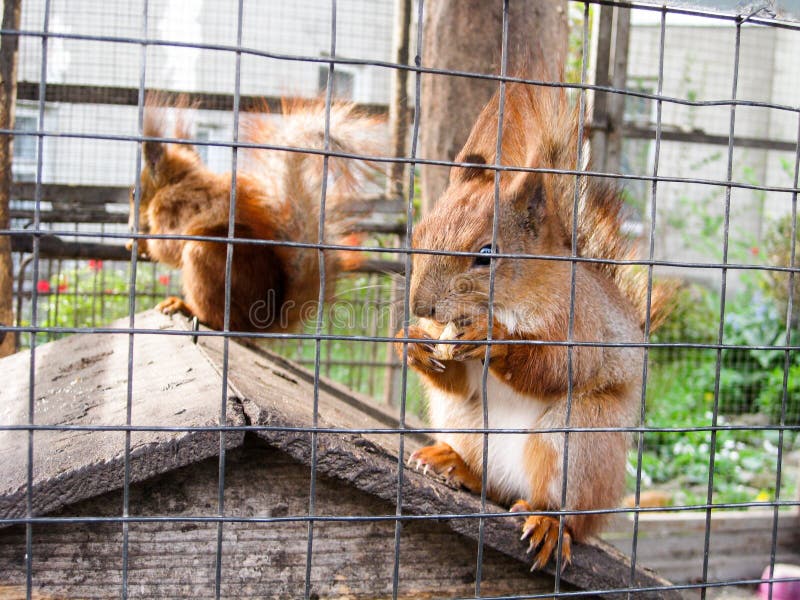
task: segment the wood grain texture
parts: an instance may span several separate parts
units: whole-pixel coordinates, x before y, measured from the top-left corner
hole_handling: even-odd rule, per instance
[[[755,509],[746,511],[712,511],[708,571],[709,581],[722,581],[740,579],[758,579],[770,561],[774,515],[772,510]],[[706,517],[704,512],[675,512],[675,513],[640,515],[638,529],[637,556],[639,561],[652,567],[675,583],[697,583],[701,581],[705,546]],[[797,509],[779,512],[775,562],[800,565],[800,517]],[[623,552],[631,550],[633,525],[632,518],[617,517],[605,537]]]
[[[47,102],[60,102],[74,104],[103,104],[137,106],[139,101],[139,87],[99,86],[48,82],[45,91]],[[233,111],[234,99],[232,94],[168,90],[151,90],[147,91],[163,91],[168,94],[185,94],[191,104],[197,102],[204,110]],[[279,113],[284,102],[295,103],[310,102],[309,98],[295,97],[257,96],[239,95],[239,107],[241,111],[263,112],[265,105],[270,113]],[[39,101],[40,88],[38,82],[19,81],[18,99]],[[381,115],[387,113],[388,108],[385,104],[369,103],[358,103],[358,108],[368,114]]]
[[[34,423],[38,425],[125,426],[128,392],[128,334],[80,334],[36,347],[34,367]],[[200,356],[189,336],[136,334],[133,348],[132,425],[186,427],[216,425],[223,393],[220,379],[210,365]],[[123,486],[124,436],[122,431],[46,430],[33,432],[33,514],[44,514],[68,504]],[[155,432],[139,431],[131,433],[131,479],[137,481],[219,453],[219,434],[211,432]],[[0,518],[24,517],[27,476],[28,432],[23,430],[0,430]],[[29,380],[31,369],[31,354],[27,350],[1,360],[0,367],[5,383],[0,388],[0,425],[23,425],[28,423]],[[171,319],[151,310],[137,317],[135,327],[158,330],[173,327]],[[242,433],[227,433],[227,445],[240,445]],[[243,424],[242,414],[228,410],[229,424]],[[128,327],[128,319],[113,323],[111,327]]]
[[[244,518],[278,518],[282,521],[225,523],[223,527],[222,562],[222,598],[293,598],[304,597],[310,470],[260,441],[252,440],[226,456],[225,515]],[[360,515],[366,520],[315,523],[311,569],[311,592],[321,598],[388,598],[392,595],[394,560],[394,521],[368,519],[394,515],[393,504],[321,476],[316,486],[316,512],[327,517]],[[217,528],[215,523],[180,522],[138,523],[130,524],[128,585],[131,598],[210,598],[214,596]],[[119,597],[122,581],[122,532],[117,522],[34,526],[34,586],[42,593],[70,599]],[[398,586],[399,598],[455,597],[473,595],[477,547],[475,542],[453,533],[445,524],[428,521],[405,524],[401,529]],[[131,487],[131,515],[215,516],[218,461],[212,458]],[[528,574],[526,566],[490,549],[484,553],[482,588],[484,595],[532,594],[552,592],[552,577]],[[17,526],[0,532],[0,582],[24,583],[24,528]],[[122,495],[115,491],[69,507],[62,515],[116,516],[121,513]]]
[[[395,414],[333,382],[321,381],[318,386],[318,426],[343,430],[311,434],[315,391],[313,374],[265,350],[229,343],[227,411],[231,423],[255,426],[250,437],[257,437],[294,466],[257,476],[254,466],[235,470],[236,460],[247,461],[253,445],[229,454],[225,481],[226,515],[243,519],[223,526],[225,582],[250,581],[249,568],[259,582],[266,565],[278,568],[290,582],[304,571],[311,464],[315,464],[318,492],[316,515],[350,517],[346,522],[316,523],[312,572],[315,581],[337,575],[345,578],[337,597],[382,597],[393,563],[394,519],[362,520],[351,517],[394,516],[400,479],[403,517],[401,521],[401,583],[422,586],[402,591],[401,598],[438,594],[435,584],[446,576],[438,567],[445,563],[465,581],[476,561],[480,514],[484,514],[485,577],[492,579],[489,556],[504,556],[509,571],[520,569],[538,590],[545,579],[552,590],[554,570],[528,575],[530,561],[518,536],[521,518],[490,502],[484,509],[478,497],[404,467],[405,457],[429,438],[412,429],[420,424],[409,417],[402,443]],[[36,355],[36,423],[122,425],[127,387],[127,334],[86,334],[38,347]],[[193,345],[189,335],[135,335],[133,424],[186,426],[216,423],[221,397],[223,338],[202,336]],[[34,513],[120,516],[123,432],[60,430],[34,433]],[[132,488],[131,515],[157,514],[210,517],[216,514],[218,433],[133,432],[132,480],[145,482]],[[216,522],[131,523],[129,582],[144,597],[202,596],[212,592]],[[46,542],[35,554],[38,582],[64,580],[73,598],[119,595],[122,526],[118,523],[33,524],[35,544],[51,535],[68,536]],[[620,590],[632,585],[659,588],[670,584],[639,567],[632,581],[629,561],[615,549],[598,541],[574,547],[573,564],[563,572],[562,586],[592,591]],[[27,431],[0,431],[0,519],[25,515]],[[22,354],[0,361],[0,369],[11,374],[11,384],[0,391],[0,424],[26,424],[28,355]],[[21,526],[0,530],[8,543],[0,543],[0,582],[22,561]],[[136,317],[138,328],[188,330],[188,322],[180,316],[171,319],[150,311]],[[433,558],[417,557],[403,542],[408,531],[431,540],[446,533],[451,541],[434,544]],[[363,581],[377,581],[381,593],[348,596]],[[676,591],[637,592],[637,598],[673,598]],[[226,434],[228,447],[240,446],[246,438],[239,431]],[[246,597],[252,588],[225,589],[225,597]],[[247,522],[248,517],[280,517],[279,521]],[[88,595],[100,582],[107,586],[99,596]],[[78,564],[66,577],[59,565]],[[154,562],[167,570],[159,577]],[[527,587],[513,583],[517,594]],[[321,488],[331,489],[327,500]]]

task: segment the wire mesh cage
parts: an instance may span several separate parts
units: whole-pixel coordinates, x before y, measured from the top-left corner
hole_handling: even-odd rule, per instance
[[[19,0],[3,4],[0,176],[1,320],[3,389],[0,428],[6,470],[0,478],[0,597],[54,598],[125,597],[730,597],[779,597],[779,586],[800,586],[800,433],[800,396],[796,264],[800,124],[797,14],[776,2],[735,10],[721,2],[655,5],[635,2],[467,3],[343,0],[285,2],[150,0],[104,3]],[[427,315],[411,277],[429,257],[486,267],[488,329],[477,339],[419,340],[414,323],[443,309],[446,294],[435,294]],[[520,198],[570,188],[562,225],[569,243],[555,256],[501,243],[501,207],[508,181],[526,179]],[[185,174],[156,170],[169,151],[221,184],[221,217],[180,231],[145,227],[153,186],[170,187]],[[514,99],[521,88],[551,99],[562,93],[576,123],[569,161],[504,162],[504,137],[528,139]],[[525,365],[500,371],[494,350],[563,351],[565,424],[547,429],[525,415],[556,397],[547,391],[515,393],[511,415],[500,418],[491,401],[504,382],[526,379]],[[521,507],[499,494],[491,471],[523,456],[544,435],[558,436],[563,472],[551,492],[561,502]],[[564,332],[559,338],[528,330],[503,306],[508,265],[564,263],[566,295],[540,290],[518,300],[563,308]],[[579,273],[635,272],[644,306],[641,338],[626,336],[626,316],[595,338],[581,337],[581,322],[609,320],[610,301],[583,315]],[[431,372],[462,369],[434,358],[420,376],[414,346],[468,347],[477,383],[468,396],[480,418],[438,428]],[[187,256],[172,262],[147,247],[149,243],[223,249],[220,262],[198,262],[217,287],[218,324],[149,310],[166,298],[192,294]],[[251,328],[236,327],[238,285],[269,279],[257,265],[274,264],[280,299],[303,298],[296,328],[258,324],[250,307]],[[436,201],[479,179],[492,191],[486,214],[469,205],[491,234],[477,247],[458,245],[464,231],[435,213]],[[581,220],[607,188],[620,207],[613,236],[636,253],[595,254]],[[604,464],[610,479],[625,479],[623,499],[577,505],[570,499],[597,486],[574,476],[572,460]],[[420,473],[420,446],[460,437],[477,440],[462,479],[453,464]],[[580,425],[588,385],[600,394],[636,396],[628,417]],[[554,519],[553,533],[540,532],[553,558],[542,571],[515,536],[523,517]],[[599,372],[616,369],[616,352],[627,352],[636,375],[603,386],[578,379],[584,355],[597,350]],[[495,94],[489,150],[458,155],[481,108]],[[619,470],[601,442],[589,458],[580,440],[610,434],[631,437]],[[575,517],[609,517],[601,536],[631,558],[575,532]],[[239,218],[254,197],[283,208],[267,218],[270,234],[256,234],[262,216]],[[316,115],[313,134],[289,135],[303,110]],[[671,290],[667,317],[651,320],[660,289]],[[521,15],[545,23],[538,48]],[[200,214],[206,201],[187,197],[184,215]],[[306,209],[286,205],[303,193],[312,200]],[[516,464],[506,478],[535,477]],[[445,392],[456,395],[467,375],[459,375]],[[526,219],[547,222],[532,204]],[[651,577],[641,567],[655,567],[666,579]]]

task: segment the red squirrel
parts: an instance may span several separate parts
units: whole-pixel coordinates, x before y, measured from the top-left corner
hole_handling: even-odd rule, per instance
[[[318,243],[323,157],[315,153],[242,148],[239,163],[246,166],[237,170],[234,229],[235,239]],[[228,237],[232,175],[214,173],[205,166],[193,145],[144,141],[138,231],[145,234]],[[235,242],[232,260],[230,306],[230,327],[232,331],[264,332],[296,329],[319,297],[320,273],[318,251],[313,248]],[[144,256],[182,270],[183,299],[170,296],[156,307],[169,315],[178,311],[194,316],[213,329],[223,330],[227,243],[176,239],[138,238],[138,250]],[[301,107],[285,107],[280,121],[251,116],[243,116],[243,142],[315,149],[324,148],[325,106],[319,102]],[[325,223],[325,243],[348,245],[353,239],[347,228],[349,220],[341,208],[369,176],[371,167],[366,162],[330,157],[329,162]],[[374,154],[379,137],[380,120],[360,114],[352,104],[336,104],[330,108],[329,148],[333,151],[364,155]],[[168,131],[166,98],[161,94],[148,95],[143,131],[145,137],[190,138],[183,116],[189,107],[184,96],[172,104],[179,115],[172,130]],[[326,298],[332,291],[338,273],[353,266],[347,252],[325,250]],[[134,225],[134,195],[132,189],[130,225]]]
[[[430,426],[445,429],[484,428],[482,378],[486,345],[474,342],[487,339],[491,259],[494,263],[492,340],[545,343],[490,344],[486,401],[489,428],[544,430],[540,433],[488,434],[487,496],[518,511],[598,510],[615,508],[623,492],[629,434],[607,429],[634,426],[641,411],[643,352],[640,346],[574,346],[572,350],[572,398],[568,404],[568,341],[572,278],[572,252],[573,208],[578,184],[577,256],[617,260],[632,257],[632,245],[622,231],[622,195],[607,179],[545,172],[500,171],[496,246],[492,246],[495,203],[495,170],[482,166],[496,164],[499,91],[482,111],[456,161],[480,166],[453,168],[444,195],[414,229],[412,248],[419,250],[470,252],[469,256],[417,253],[413,254],[409,304],[419,323],[410,327],[406,362],[420,375],[427,392]],[[513,83],[506,85],[500,165],[573,171],[579,168],[579,108],[571,105],[563,89]],[[604,262],[575,262],[573,342],[641,344],[647,306],[647,272]],[[443,475],[477,493],[483,486],[483,433],[441,433],[436,444],[415,451],[408,462]],[[536,550],[533,570],[545,566],[559,542],[558,516],[528,516],[523,523],[523,539],[529,538],[529,551]],[[570,563],[572,543],[597,532],[604,522],[604,514],[568,514],[563,518],[562,565]],[[652,290],[650,322],[653,328],[664,318],[671,290],[657,283]],[[605,431],[569,433],[566,501],[562,503],[565,428],[603,428]],[[490,257],[496,254],[550,255],[555,259]],[[443,344],[436,339],[451,339],[461,343]],[[403,343],[397,342],[396,351],[402,356]]]

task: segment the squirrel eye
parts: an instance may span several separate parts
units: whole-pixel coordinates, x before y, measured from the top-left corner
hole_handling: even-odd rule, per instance
[[[482,247],[478,252],[483,256],[477,256],[474,262],[474,266],[490,266],[490,256],[489,256],[492,252],[492,248],[491,244]]]

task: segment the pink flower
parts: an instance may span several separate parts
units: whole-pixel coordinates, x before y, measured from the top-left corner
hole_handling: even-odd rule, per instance
[[[48,280],[42,279],[37,282],[36,287],[37,292],[43,294],[51,292],[51,288],[50,284]]]
[[[758,256],[760,251],[758,247],[755,246],[750,248],[750,251],[753,256]]]
[[[163,274],[158,277],[158,281],[161,285],[166,286],[168,286],[170,282],[170,275],[166,274]]]
[[[103,267],[103,261],[101,260],[90,259],[86,262],[88,262],[88,267],[90,270],[97,271],[101,270]]]

